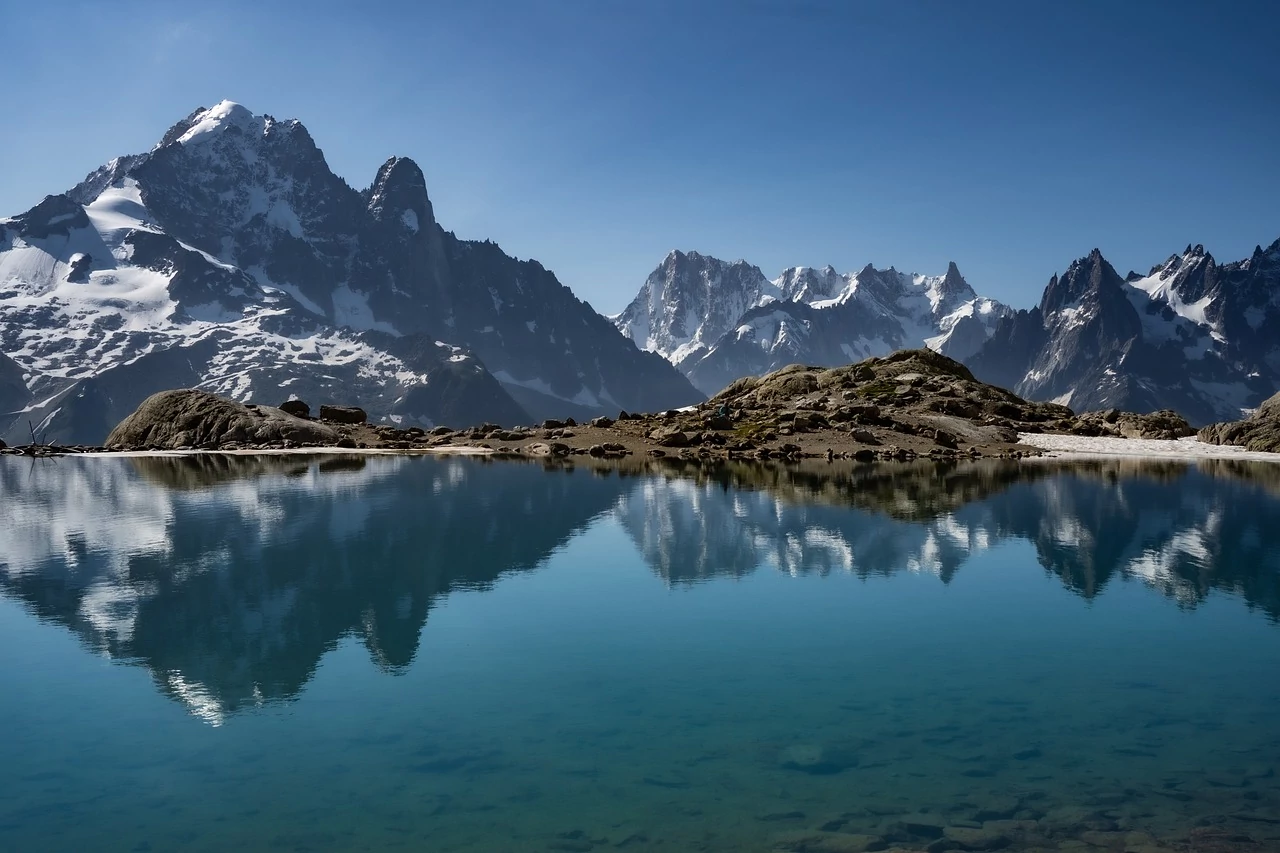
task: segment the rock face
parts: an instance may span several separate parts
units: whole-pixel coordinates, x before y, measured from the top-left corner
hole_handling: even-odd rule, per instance
[[[106,431],[97,416],[104,398],[125,414],[154,390],[198,386],[240,400],[358,398],[374,419],[432,423],[527,422],[544,414],[600,414],[624,407],[643,410],[694,403],[701,397],[663,358],[638,352],[615,328],[534,261],[517,261],[491,243],[460,240],[437,223],[421,169],[407,157],[386,160],[368,190],[358,191],[333,174],[305,127],[224,102],[179,121],[150,153],[114,159],[65,194],[51,196],[26,213],[0,222],[0,350],[19,365],[27,395],[46,402],[32,415],[50,435],[64,441],[101,441]],[[161,362],[168,384],[136,387],[139,375],[123,376],[141,355]],[[0,363],[0,413],[8,412],[6,369]],[[73,403],[82,396],[96,401],[83,408]]]
[[[998,319],[1012,312],[998,302],[978,297],[953,263],[943,276],[912,275],[868,266],[855,273],[839,274],[832,268],[793,267],[772,281],[744,261],[729,263],[695,253],[672,252],[648,278],[633,301],[614,321],[642,349],[660,353],[683,371],[700,390],[713,395],[740,376],[766,373],[791,363],[836,366],[905,348],[926,346],[960,360],[978,351],[993,330]]]
[[[246,405],[195,389],[163,391],[149,397],[107,436],[106,446],[124,449],[166,449],[224,447],[230,444],[276,444],[286,442],[335,446],[340,435],[331,427],[299,418],[272,407]]]
[[[1221,445],[1237,445],[1253,451],[1280,452],[1280,392],[1265,401],[1253,415],[1244,420],[1233,422],[1212,424],[1200,430],[1199,438],[1203,441]]]
[[[23,378],[23,371],[20,365],[10,358],[0,353],[0,421],[3,421],[7,413],[13,413],[25,406],[29,401],[31,396]]]
[[[1120,276],[1097,250],[1070,265],[1062,276],[1053,275],[1038,306],[1003,318],[988,343],[967,362],[979,377],[1032,399],[1055,400],[1079,409],[1123,409],[1143,413],[1172,408],[1194,424],[1238,418],[1242,410],[1256,407],[1280,386],[1280,240],[1264,250],[1259,246],[1249,259],[1221,266],[1198,245],[1153,267],[1148,275]]]

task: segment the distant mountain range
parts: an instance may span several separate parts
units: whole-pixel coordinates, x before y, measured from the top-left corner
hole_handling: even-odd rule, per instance
[[[712,395],[740,376],[761,374],[794,362],[831,367],[898,350],[926,345],[960,361],[972,355],[986,342],[999,319],[1013,313],[1008,307],[977,295],[952,263],[942,276],[914,275],[867,266],[857,273],[839,274],[830,266],[820,270],[806,267],[790,268],[773,281],[744,261],[726,262],[694,252],[672,251],[646,280],[634,300],[614,320],[620,330],[641,348],[667,357],[704,393]]]
[[[1195,425],[1238,419],[1243,411],[1254,409],[1280,388],[1280,243],[1279,239],[1265,249],[1258,247],[1249,259],[1220,266],[1199,244],[1152,267],[1148,274],[1120,276],[1096,249],[1051,279],[1038,306],[1002,318],[991,338],[968,363],[977,375],[1032,399],[1057,401],[1080,411],[1113,408],[1144,412],[1165,408],[1176,410]]]
[[[421,169],[406,157],[386,160],[369,188],[359,192],[334,175],[304,126],[224,102],[177,122],[150,152],[113,159],[68,192],[49,197],[21,216],[0,220],[0,438],[26,439],[30,420],[50,439],[93,444],[151,391],[193,385],[244,400],[276,405],[291,394],[311,402],[358,403],[376,420],[460,425],[490,420],[510,425],[548,417],[660,409],[697,402],[701,395],[665,360],[632,347],[613,326],[535,261],[514,260],[493,243],[461,240],[437,224]]]
[[[1280,239],[1266,249],[1259,247],[1249,259],[1221,266],[1198,245],[1141,274],[1118,275],[1097,250],[1052,277],[1037,308],[1016,311],[996,301],[978,296],[953,263],[941,277],[866,268],[843,275],[830,268],[791,267],[773,281],[744,261],[727,262],[693,252],[671,252],[650,275],[625,310],[611,319],[640,348],[666,357],[703,392],[712,395],[739,376],[763,373],[793,363],[831,367],[909,347],[927,346],[968,364],[980,379],[1008,388],[1031,400],[1061,402],[1080,412],[1111,407],[1145,413],[1171,407],[1196,424],[1236,419],[1280,389]]]

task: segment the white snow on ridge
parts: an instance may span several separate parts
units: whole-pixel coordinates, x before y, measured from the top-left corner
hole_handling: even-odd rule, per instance
[[[332,300],[335,324],[360,331],[373,330],[385,332],[399,337],[400,333],[389,323],[375,320],[365,294],[354,290],[346,283],[333,290]]]
[[[264,119],[253,115],[251,111],[239,104],[225,99],[215,106],[201,113],[191,128],[179,138],[178,142],[184,145],[209,141],[216,134],[231,126],[235,126],[247,131],[254,130],[260,133],[266,124]]]
[[[96,230],[105,242],[118,244],[128,230],[138,230],[161,233],[142,201],[139,187],[134,179],[127,178],[117,186],[108,187],[93,201],[83,208]]]

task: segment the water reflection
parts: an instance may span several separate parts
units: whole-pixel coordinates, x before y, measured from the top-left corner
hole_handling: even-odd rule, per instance
[[[530,569],[617,498],[618,483],[589,477],[550,477],[529,466],[478,465],[459,460],[419,465],[405,458],[205,457],[64,460],[54,469],[0,465],[0,486],[7,497],[0,541],[0,585],[42,619],[67,626],[92,648],[148,667],[160,687],[212,721],[247,705],[295,696],[312,675],[321,656],[345,636],[359,636],[378,665],[393,672],[410,664],[434,599],[458,586],[481,587],[506,572]]]
[[[763,564],[794,574],[844,571],[867,577],[905,570],[932,572],[946,582],[974,555],[1010,538],[1032,542],[1042,566],[1075,592],[1092,599],[1118,577],[1140,580],[1185,606],[1194,606],[1214,590],[1240,595],[1275,622],[1280,616],[1280,465],[1209,460],[1198,464],[1117,460],[1011,462],[990,460],[953,467],[927,463],[839,470],[733,467],[651,480],[624,497],[617,512],[655,572],[669,582],[682,583],[718,576],[740,576]]]
[[[1238,595],[1274,622],[1280,619],[1280,467],[1257,464],[1108,461],[785,467],[638,463],[629,468],[557,468],[477,460],[347,456],[209,457],[76,459],[30,468],[16,460],[0,460],[3,524],[0,528],[0,587],[41,619],[67,627],[91,648],[146,667],[160,688],[214,724],[240,709],[298,695],[326,651],[346,636],[360,637],[377,665],[393,673],[410,665],[434,602],[454,588],[483,588],[507,572],[531,570],[603,513],[617,520],[655,574],[670,585],[746,575],[766,566],[793,574],[840,572],[867,577],[905,571],[933,573],[946,583],[975,555],[1012,538],[1031,542],[1042,566],[1082,597],[1098,596],[1119,578],[1138,580],[1184,607],[1193,607],[1215,591]]]

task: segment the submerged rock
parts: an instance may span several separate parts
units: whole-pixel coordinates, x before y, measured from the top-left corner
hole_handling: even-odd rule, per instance
[[[298,418],[273,407],[245,405],[195,388],[154,393],[110,432],[106,443],[109,447],[127,449],[215,448],[227,443],[269,445],[282,443],[335,445],[340,437],[331,427]]]
[[[856,766],[859,758],[850,750],[836,746],[828,746],[816,744],[796,744],[784,749],[779,756],[779,764],[784,768],[814,775],[831,775]]]

